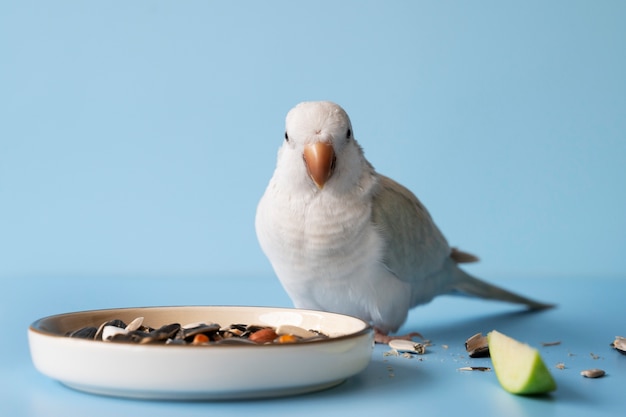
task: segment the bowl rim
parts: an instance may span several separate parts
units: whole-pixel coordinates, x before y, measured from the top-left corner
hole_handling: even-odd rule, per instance
[[[134,310],[154,310],[169,309],[173,310],[182,308],[189,309],[199,308],[206,309],[215,308],[236,310],[241,309],[254,309],[292,312],[315,313],[332,316],[336,316],[353,319],[363,324],[363,328],[357,331],[328,338],[299,343],[242,344],[228,344],[196,345],[189,344],[183,345],[146,344],[126,343],[104,343],[112,348],[119,348],[158,349],[165,348],[169,350],[178,348],[187,349],[200,349],[204,348],[219,349],[233,348],[244,349],[256,349],[263,348],[280,349],[309,346],[339,342],[360,337],[374,332],[373,326],[364,320],[355,316],[321,310],[287,307],[236,305],[165,305],[158,306],[123,307],[81,310],[55,314],[39,318],[31,323],[28,328],[29,332],[45,337],[65,339],[69,342],[86,343],[103,342],[99,341],[79,338],[73,338],[41,328],[42,323],[64,317],[76,315]]]

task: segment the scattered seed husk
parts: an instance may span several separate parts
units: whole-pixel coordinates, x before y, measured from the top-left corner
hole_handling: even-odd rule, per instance
[[[482,333],[477,333],[466,340],[465,345],[466,350],[470,357],[474,358],[483,357],[489,357],[489,349],[488,344],[487,337],[482,335]]]
[[[460,371],[477,371],[484,372],[491,371],[491,368],[489,367],[477,366],[470,366],[466,367],[462,367],[457,369]]]
[[[561,341],[554,341],[552,342],[543,342],[540,344],[544,347],[556,346],[561,344]]]
[[[618,336],[617,335],[614,341],[611,345],[611,346],[619,352],[626,355],[626,337]]]
[[[555,366],[555,368],[562,370],[566,368],[565,364],[561,362],[562,363],[557,363]]]
[[[410,340],[398,339],[392,339],[388,344],[390,348],[400,352],[406,352],[418,354],[424,354],[426,351],[426,346],[421,343],[417,343]]]
[[[605,375],[605,371],[601,369],[593,368],[594,369],[589,369],[581,371],[581,375],[587,378],[599,378],[604,376]]]

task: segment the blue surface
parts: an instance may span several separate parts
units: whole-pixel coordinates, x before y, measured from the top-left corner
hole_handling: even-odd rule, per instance
[[[271,274],[270,266],[257,245],[253,225],[255,207],[274,169],[276,150],[283,140],[284,116],[293,105],[304,100],[331,99],[344,106],[352,118],[355,134],[375,168],[412,189],[424,202],[451,243],[480,256],[483,262],[472,268],[484,277],[621,276],[626,272],[626,193],[622,192],[626,176],[626,55],[624,51],[626,2],[574,0],[508,2],[496,1],[312,1],[154,1],[110,2],[10,0],[0,4],[0,278],[75,276],[194,276]]]
[[[369,415],[393,413],[398,416],[413,416],[417,413],[432,416],[469,415],[498,416],[556,416],[577,417],[621,415],[626,404],[623,393],[626,376],[626,356],[608,347],[616,335],[625,335],[623,295],[626,291],[625,280],[569,280],[566,287],[560,279],[509,281],[507,287],[560,304],[556,309],[539,313],[521,313],[517,308],[505,304],[442,296],[429,304],[413,311],[403,331],[420,331],[434,344],[425,355],[409,359],[384,355],[389,349],[385,346],[376,346],[371,364],[364,372],[329,390],[300,396],[259,401],[193,402],[138,401],[96,396],[72,390],[38,373],[31,364],[26,339],[26,327],[36,319],[47,315],[85,309],[129,306],[204,304],[291,305],[275,279],[271,278],[228,280],[101,279],[87,280],[25,280],[11,284],[9,291],[0,292],[0,324],[6,339],[0,344],[0,414],[12,417],[78,415],[103,416],[117,415],[190,416],[215,414],[268,416],[285,415]],[[499,386],[494,372],[462,372],[457,369],[464,366],[490,366],[490,359],[468,359],[463,344],[467,338],[477,332],[485,332],[496,329],[538,348],[558,385],[557,391],[546,397],[519,397],[506,392]],[[588,368],[602,368],[608,373],[604,378],[592,380],[583,378],[578,372]],[[541,342],[561,341],[559,346],[541,347]],[[564,363],[565,369],[554,368],[559,363]]]
[[[306,3],[283,1],[258,2],[164,1],[103,2],[23,0],[0,2],[0,324],[10,338],[0,343],[0,415],[204,415],[216,411],[242,415],[382,413],[388,408],[400,415],[478,415],[528,415],[579,416],[624,414],[625,358],[607,348],[615,335],[625,335],[623,297],[626,289],[626,192],[626,106],[625,1],[429,2],[318,1]],[[408,186],[423,200],[451,244],[480,256],[483,262],[467,268],[476,275],[559,304],[559,309],[532,315],[516,314],[513,307],[445,297],[413,312],[405,330],[419,330],[436,344],[422,360],[386,357],[377,346],[369,369],[333,390],[289,399],[229,403],[168,403],[119,400],[76,393],[36,373],[29,361],[25,335],[27,324],[42,316],[77,310],[143,305],[230,304],[290,305],[257,244],[253,226],[255,207],[273,171],[276,151],[282,140],[285,114],[297,101],[330,99],[344,106],[352,118],[355,134],[375,168]],[[540,349],[559,384],[559,391],[546,398],[522,398],[507,394],[497,384],[494,373],[460,373],[457,368],[467,365],[462,344],[473,333],[495,328],[534,345],[560,339],[562,345]],[[602,367],[610,374],[601,380],[583,380],[577,373],[586,367]]]

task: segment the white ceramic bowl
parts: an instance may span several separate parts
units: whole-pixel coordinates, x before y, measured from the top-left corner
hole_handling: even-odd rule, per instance
[[[297,394],[331,387],[362,371],[370,362],[373,344],[373,330],[367,323],[354,317],[319,311],[263,307],[209,306],[185,306],[181,307],[153,307],[99,310],[62,314],[39,319],[29,327],[28,336],[33,363],[40,372],[70,387],[91,393],[134,398],[174,399],[215,399],[254,398]],[[96,326],[113,318],[128,322],[137,317],[144,317],[144,324],[155,327],[170,323],[216,322],[224,326],[237,323],[277,326],[287,324],[320,331],[330,336],[329,339],[296,344],[195,346],[191,345],[145,345],[96,341],[65,337],[66,332],[88,326]]]

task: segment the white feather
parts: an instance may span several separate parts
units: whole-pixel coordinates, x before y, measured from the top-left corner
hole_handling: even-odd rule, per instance
[[[283,286],[297,307],[326,310],[357,316],[369,321],[383,333],[394,331],[405,321],[410,307],[430,301],[436,295],[457,290],[484,297],[528,304],[535,309],[546,306],[482,282],[461,271],[451,257],[452,250],[424,207],[410,191],[391,180],[376,173],[364,156],[361,148],[353,137],[350,120],[342,108],[332,102],[306,102],[298,105],[288,113],[286,120],[286,139],[278,153],[276,169],[257,208],[256,230],[259,241]],[[321,190],[309,176],[303,158],[305,146],[317,142],[332,143],[336,159],[333,173]]]

